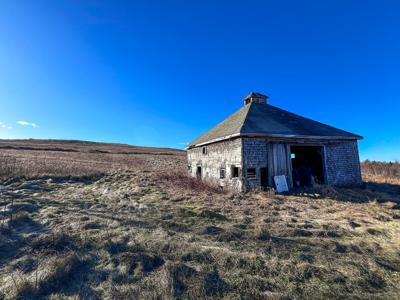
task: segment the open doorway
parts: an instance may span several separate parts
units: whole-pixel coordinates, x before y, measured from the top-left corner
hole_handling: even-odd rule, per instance
[[[291,146],[291,154],[292,170],[293,186],[298,187],[311,186],[315,184],[324,184],[324,172],[322,148],[321,146]]]
[[[203,178],[202,177],[202,167],[201,166],[197,166],[196,173],[196,177],[199,179]]]
[[[260,168],[260,173],[261,187],[266,188],[269,186],[268,181],[268,168],[264,167],[265,168]]]

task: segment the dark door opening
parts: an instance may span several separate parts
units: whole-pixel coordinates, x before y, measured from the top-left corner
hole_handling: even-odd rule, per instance
[[[197,166],[196,173],[196,177],[200,179],[202,178],[202,170],[201,166]]]
[[[260,168],[260,172],[261,186],[265,188],[269,186],[268,183],[268,168]]]
[[[314,184],[324,184],[324,170],[323,161],[322,146],[291,146],[292,175],[293,181],[293,186],[296,187],[310,186]]]

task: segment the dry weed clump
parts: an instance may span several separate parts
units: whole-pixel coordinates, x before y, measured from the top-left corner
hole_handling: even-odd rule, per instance
[[[0,178],[18,176],[23,173],[22,170],[22,166],[19,162],[18,164],[17,158],[1,153],[0,154]]]
[[[191,191],[204,193],[205,192],[221,194],[227,192],[222,189],[215,183],[211,181],[205,181],[189,176],[186,172],[179,170],[169,172],[161,172],[155,175],[155,179],[159,182],[165,183],[171,187],[178,189],[182,189]]]
[[[88,261],[74,252],[52,258],[39,275],[37,273],[30,279],[22,277],[17,280],[14,280],[15,288],[14,293],[15,291],[14,297],[18,299],[32,299],[45,298],[55,292],[68,290],[73,283],[78,283],[80,279],[86,276],[84,270],[88,265]]]

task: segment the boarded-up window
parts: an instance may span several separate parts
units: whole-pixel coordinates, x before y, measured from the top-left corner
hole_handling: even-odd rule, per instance
[[[231,174],[232,178],[236,178],[239,177],[239,168],[235,166],[232,166]]]
[[[250,179],[256,179],[256,169],[254,168],[248,168],[247,171],[247,178]]]
[[[226,173],[225,168],[221,168],[220,171],[220,179],[224,179],[226,175]]]

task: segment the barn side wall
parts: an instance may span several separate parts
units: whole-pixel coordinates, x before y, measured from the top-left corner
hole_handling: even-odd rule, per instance
[[[206,148],[206,154],[203,154],[203,147],[199,147],[188,149],[188,171],[191,176],[196,177],[196,171],[198,166],[200,166],[202,170],[202,179],[211,182],[229,190],[238,191],[243,191],[242,176],[242,139],[238,138],[237,139],[231,140],[223,141],[205,146]],[[232,178],[233,167],[239,167],[239,177]],[[220,174],[221,169],[225,169],[225,178],[221,179]]]
[[[349,142],[345,142],[329,144],[325,145],[325,164],[326,176],[327,184],[331,185],[342,186],[360,185],[362,183],[360,163],[358,149],[357,141],[353,141]]]

